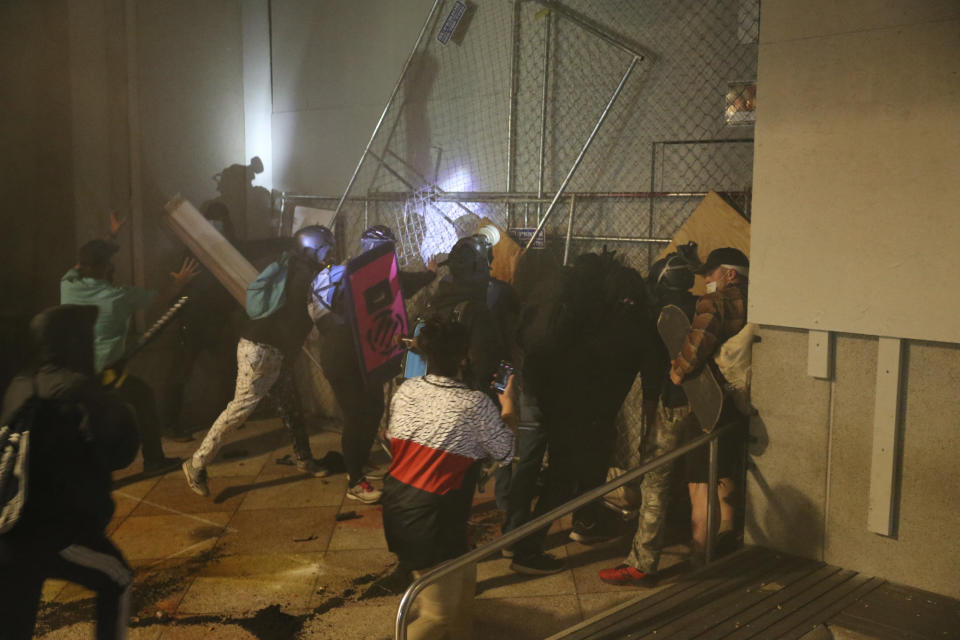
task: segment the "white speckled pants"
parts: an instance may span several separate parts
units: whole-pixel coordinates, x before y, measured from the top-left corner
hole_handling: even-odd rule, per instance
[[[224,434],[242,425],[254,411],[260,402],[271,390],[284,373],[284,357],[280,350],[272,346],[257,343],[241,338],[237,348],[237,379],[234,397],[217,419],[194,454],[193,465],[198,468],[204,468],[215,458]],[[290,379],[281,380],[279,399],[285,425],[293,434],[295,455],[301,459],[311,457],[308,440],[300,419],[297,398],[293,397],[296,392]]]

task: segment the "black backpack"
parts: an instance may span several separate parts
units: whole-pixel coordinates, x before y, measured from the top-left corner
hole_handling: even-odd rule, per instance
[[[75,467],[88,459],[89,443],[86,433],[87,411],[79,403],[60,399],[42,398],[37,395],[34,381],[34,392],[0,429],[0,534],[5,534],[22,521],[25,511],[39,511],[60,507],[52,504],[37,504],[37,499],[31,500],[31,496],[39,485],[39,499],[44,502],[59,502],[69,500],[75,492],[71,480]],[[39,479],[31,475],[31,468],[45,469],[44,477]]]

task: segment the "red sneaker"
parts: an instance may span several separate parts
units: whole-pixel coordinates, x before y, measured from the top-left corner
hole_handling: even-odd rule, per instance
[[[651,586],[656,580],[656,575],[643,572],[627,564],[621,564],[613,568],[601,570],[598,573],[601,580],[606,583],[618,586]]]

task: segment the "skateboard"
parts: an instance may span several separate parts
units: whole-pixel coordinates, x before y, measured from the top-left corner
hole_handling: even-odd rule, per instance
[[[697,418],[704,432],[709,432],[713,430],[719,419],[723,402],[723,391],[709,365],[705,365],[697,372],[687,375],[681,384],[692,411]],[[666,347],[672,361],[680,352],[691,327],[690,322],[683,310],[673,305],[667,305],[661,311],[657,325],[658,331]]]

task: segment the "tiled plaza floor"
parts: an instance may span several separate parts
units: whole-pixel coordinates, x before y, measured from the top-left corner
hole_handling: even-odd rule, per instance
[[[395,567],[395,557],[386,550],[379,506],[367,506],[345,498],[346,475],[309,478],[278,461],[291,452],[284,431],[275,420],[254,421],[230,437],[210,471],[211,496],[204,499],[190,492],[179,469],[162,477],[139,478],[140,462],[118,475],[114,494],[117,510],[108,532],[136,571],[130,638],[146,640],[332,638],[342,639],[391,638],[398,599],[375,585]],[[639,594],[637,589],[611,587],[600,582],[595,571],[615,563],[625,555],[627,540],[591,548],[567,541],[569,521],[556,523],[548,541],[552,553],[568,559],[567,571],[537,579],[512,573],[507,559],[490,559],[478,564],[478,593],[475,614],[475,638],[542,638]],[[48,580],[37,629],[41,638],[92,638],[93,594],[72,584]],[[499,532],[490,483],[476,501],[473,531],[480,539],[489,539]],[[315,457],[339,448],[339,432],[319,431],[310,437]],[[168,455],[188,456],[199,443],[200,432],[193,443],[164,443]],[[667,550],[663,564],[667,566],[684,560],[683,548]]]

